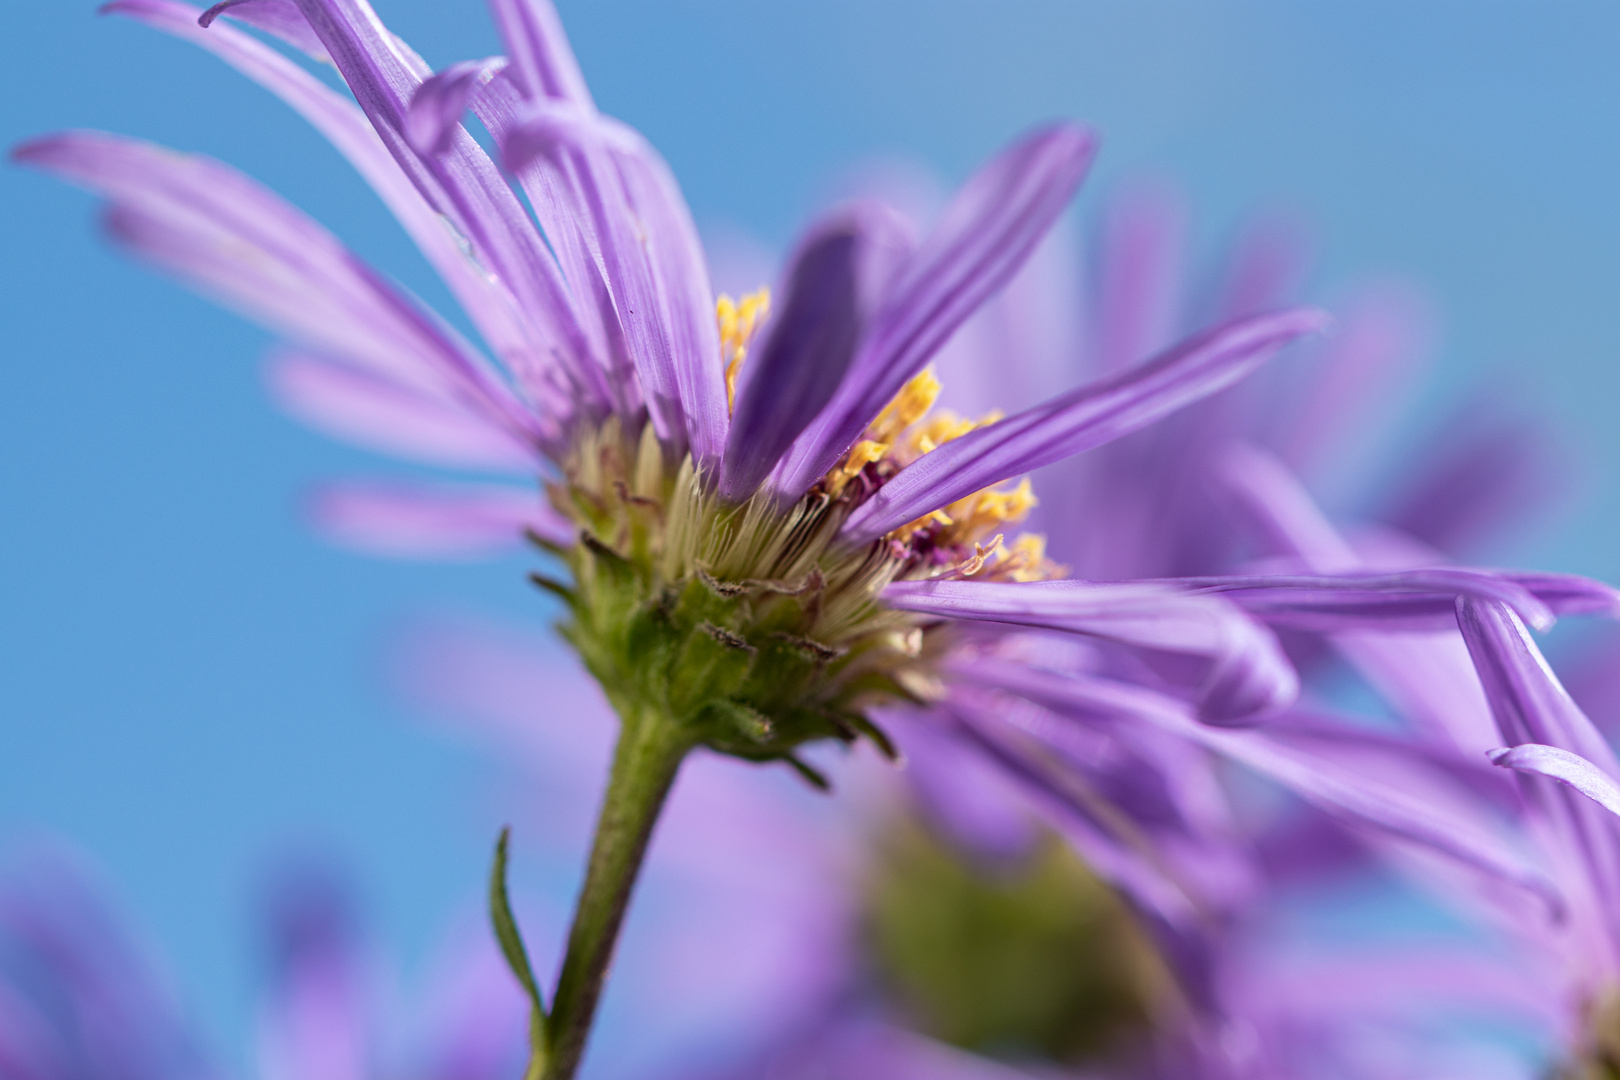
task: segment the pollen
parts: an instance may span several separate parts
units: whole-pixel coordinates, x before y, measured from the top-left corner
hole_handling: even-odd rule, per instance
[[[941,383],[931,368],[923,371],[906,383],[868,428],[869,439],[892,446],[904,431],[927,414],[933,406],[941,390]]]
[[[828,474],[825,483],[826,492],[836,498],[854,477],[858,475],[868,465],[882,460],[890,448],[886,444],[868,439],[863,439],[855,444],[845,457],[841,464]]]
[[[728,410],[734,410],[737,379],[752,339],[768,315],[770,307],[770,289],[764,286],[736,300],[726,294],[721,294],[716,301],[716,314],[720,337],[722,362],[724,366]]]
[[[906,437],[905,453],[907,457],[913,460],[974,430],[999,421],[1005,415],[997,409],[976,420],[961,417],[952,411],[942,409],[912,430]]]
[[[952,529],[960,543],[966,544],[986,535],[1006,524],[1013,524],[1023,521],[1037,504],[1030,479],[1025,478],[1012,490],[985,489],[965,497],[950,505],[946,511],[953,524]]]
[[[992,566],[992,573],[997,579],[1019,582],[1028,582],[1063,576],[1064,570],[1046,557],[1046,536],[1036,533],[1026,533],[1021,535],[1010,545],[1002,549],[1001,556]]]

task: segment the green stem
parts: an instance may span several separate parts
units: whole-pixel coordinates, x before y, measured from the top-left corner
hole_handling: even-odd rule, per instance
[[[652,831],[683,757],[693,745],[686,733],[668,716],[652,708],[621,708],[622,725],[591,852],[547,1026],[549,1048],[543,1080],[571,1080],[579,1066],[626,908]]]

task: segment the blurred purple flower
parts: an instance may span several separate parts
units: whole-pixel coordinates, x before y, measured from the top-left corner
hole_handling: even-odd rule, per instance
[[[190,1034],[174,994],[147,954],[103,901],[86,873],[65,855],[41,849],[16,862],[0,879],[0,1075],[9,1080],[210,1080],[221,1075],[203,1056]]]

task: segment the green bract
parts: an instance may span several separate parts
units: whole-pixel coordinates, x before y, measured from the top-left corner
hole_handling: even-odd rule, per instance
[[[869,707],[885,701],[924,702],[935,694],[934,668],[947,629],[880,603],[878,592],[907,571],[910,561],[887,542],[852,548],[835,539],[853,501],[817,490],[785,509],[763,493],[740,505],[726,506],[707,493],[689,458],[671,469],[650,427],[630,437],[612,420],[579,440],[564,481],[551,486],[551,501],[579,527],[579,540],[570,548],[547,547],[568,563],[572,584],[536,579],[566,599],[570,616],[562,628],[621,716],[652,710],[676,722],[696,744],[749,760],[785,760],[820,782],[793,752],[805,742],[829,738],[850,742],[864,735],[892,756],[890,741],[867,717]]]

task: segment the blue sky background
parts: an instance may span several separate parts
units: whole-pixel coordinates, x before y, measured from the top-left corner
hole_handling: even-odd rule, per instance
[[[480,879],[500,812],[493,771],[475,749],[411,721],[378,675],[391,628],[421,611],[476,609],[533,621],[546,611],[522,583],[523,561],[454,567],[373,562],[323,546],[298,527],[294,506],[310,480],[389,466],[305,432],[267,406],[258,381],[264,334],[114,255],[96,235],[89,198],[41,177],[4,167],[0,192],[0,836],[60,835],[89,852],[172,960],[180,985],[222,1048],[246,1035],[256,964],[250,933],[255,884],[275,852],[314,842],[353,863],[382,938],[413,965]],[[1026,125],[1058,115],[1090,119],[1105,137],[1098,167],[1079,200],[1082,214],[1122,178],[1168,174],[1188,189],[1206,246],[1246,213],[1281,203],[1314,225],[1326,283],[1397,270],[1428,289],[1444,319],[1438,393],[1482,377],[1503,380],[1565,431],[1581,462],[1586,491],[1577,509],[1524,553],[1542,565],[1620,579],[1620,429],[1614,406],[1620,383],[1620,9],[1608,4],[947,2],[694,3],[563,0],[563,15],[601,106],[642,129],[674,165],[701,224],[737,226],[778,245],[841,172],[875,154],[909,154],[953,181]],[[431,301],[444,294],[349,167],[277,102],[206,55],[133,24],[93,16],[90,3],[54,1],[9,10],[0,76],[0,142],[71,125],[123,131],[224,158],[272,185]],[[382,14],[435,65],[498,51],[477,0],[376,0]]]

